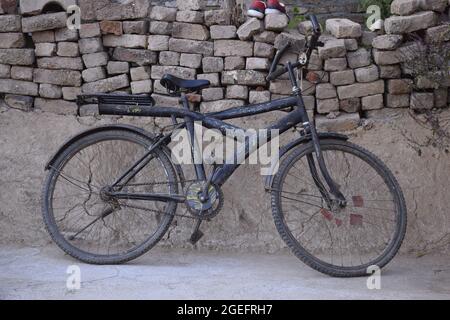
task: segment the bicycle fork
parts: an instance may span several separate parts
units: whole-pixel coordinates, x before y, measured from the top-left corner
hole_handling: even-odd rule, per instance
[[[336,201],[340,207],[345,207],[347,203],[346,199],[339,189],[336,183],[332,178],[327,168],[320,145],[320,140],[318,136],[317,131],[314,125],[311,125],[309,117],[306,111],[305,105],[302,97],[301,90],[298,86],[291,63],[289,61],[287,65],[289,77],[293,88],[293,94],[297,96],[298,100],[297,104],[297,108],[300,112],[303,127],[306,133],[310,135],[313,143],[315,153],[321,174],[329,188],[328,191],[320,178],[320,177],[313,154],[308,154],[307,157],[308,165],[314,182],[322,196],[325,200],[329,208],[331,209]]]

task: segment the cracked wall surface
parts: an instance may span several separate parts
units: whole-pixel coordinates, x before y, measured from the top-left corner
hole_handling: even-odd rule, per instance
[[[374,112],[367,120],[371,125],[350,132],[352,141],[372,151],[387,164],[397,177],[405,195],[408,207],[408,232],[401,251],[420,255],[436,252],[448,252],[450,237],[450,213],[448,208],[450,169],[450,156],[447,149],[440,149],[433,146],[421,146],[419,153],[416,145],[411,145],[411,139],[419,143],[426,140],[433,132],[416,121],[404,110]],[[132,123],[153,132],[154,128],[152,119],[115,118],[103,117],[99,119],[88,117],[61,116],[49,113],[27,113],[2,106],[0,116],[1,155],[0,163],[0,243],[11,243],[38,246],[51,243],[43,224],[40,207],[40,194],[45,173],[44,165],[52,153],[69,137],[87,128],[108,123]],[[265,193],[258,166],[245,165],[223,186],[226,198],[224,210],[212,221],[201,227],[206,236],[196,245],[200,248],[218,250],[276,252],[285,249],[272,220],[269,195]],[[187,240],[192,230],[193,221],[179,217],[161,244],[168,247],[191,247]],[[260,117],[245,124],[249,126],[259,127],[274,119],[272,117]],[[444,126],[450,119],[450,110],[444,110],[439,115]],[[178,213],[185,211],[179,208]]]

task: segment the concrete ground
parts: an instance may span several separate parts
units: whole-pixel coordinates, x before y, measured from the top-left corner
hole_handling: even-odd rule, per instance
[[[67,256],[54,246],[39,248],[0,246],[0,299],[7,299],[410,299],[450,299],[450,256],[430,255],[420,258],[408,256],[398,256],[382,273],[380,290],[367,290],[367,278],[336,279],[328,277],[314,271],[289,254],[268,255],[201,251],[155,249],[134,262],[119,266],[97,266],[81,264]],[[66,289],[67,268],[72,265],[79,265],[81,272],[81,289],[73,291]]]

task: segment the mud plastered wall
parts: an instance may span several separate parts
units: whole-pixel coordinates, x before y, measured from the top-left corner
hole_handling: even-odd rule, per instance
[[[268,84],[264,79],[276,49],[289,40],[297,49],[304,46],[310,27],[308,21],[292,27],[283,15],[268,15],[264,20],[248,19],[243,24],[235,25],[236,18],[230,10],[207,7],[203,1],[180,1],[176,7],[152,6],[148,1],[138,0],[121,2],[80,0],[83,22],[80,30],[71,31],[66,28],[67,14],[57,6],[47,6],[48,1],[2,1],[0,20],[0,88],[4,100],[6,113],[15,115],[33,129],[25,138],[18,130],[19,123],[9,121],[5,113],[2,136],[5,150],[5,168],[13,166],[7,161],[24,150],[15,148],[19,135],[23,145],[35,147],[39,157],[23,157],[33,169],[21,173],[41,178],[43,173],[40,166],[69,133],[74,134],[87,124],[96,125],[97,105],[88,105],[78,109],[75,103],[76,96],[81,93],[122,92],[137,94],[151,93],[159,105],[177,105],[178,99],[168,96],[158,81],[165,72],[186,78],[209,79],[212,85],[190,99],[194,107],[204,112],[220,110],[246,103],[261,102],[291,94],[286,77]],[[414,161],[418,146],[410,147],[400,134],[403,126],[427,136],[409,122],[409,113],[427,110],[445,110],[448,105],[448,82],[435,83],[434,78],[417,77],[407,67],[411,45],[418,46],[410,34],[417,34],[425,45],[438,41],[446,47],[450,38],[448,31],[448,1],[394,1],[392,15],[385,23],[385,32],[366,31],[360,24],[341,18],[322,21],[326,31],[322,38],[325,46],[314,53],[309,70],[305,71],[303,86],[308,111],[320,130],[344,131],[355,130],[354,141],[362,141],[376,148],[403,179],[404,186],[421,183],[419,190],[432,190],[438,188],[435,180],[429,178],[429,169],[437,179],[444,176],[447,157],[432,165],[430,161]],[[258,170],[251,169],[247,174],[243,169],[225,190],[232,196],[225,209],[225,217],[207,227],[217,236],[203,241],[203,246],[227,248],[263,248],[274,250],[282,247],[268,215],[270,208],[265,199]],[[413,217],[409,249],[442,247],[448,240],[448,214],[442,207],[441,201],[433,201],[446,190],[444,185],[424,199],[426,192],[407,191]],[[20,221],[25,221],[23,232],[5,232],[2,236],[3,241],[22,239],[28,243],[48,240],[39,219],[39,198],[32,186],[17,182],[20,195],[9,190],[3,192],[4,201],[18,200],[3,212],[4,226],[13,224],[20,229]],[[365,131],[376,119],[381,119],[390,128]],[[256,199],[251,206],[242,198],[241,189],[249,190],[249,198]],[[406,156],[395,155],[398,146],[388,146],[401,141]],[[166,244],[182,245],[183,236],[167,239]],[[287,54],[282,62],[298,59],[299,50]],[[77,1],[58,1],[62,9]],[[17,180],[9,174],[5,181]],[[270,121],[270,117],[263,119],[262,125]],[[123,119],[99,121],[129,121]],[[23,114],[17,115],[16,110],[23,110]],[[28,191],[32,196],[23,198]]]

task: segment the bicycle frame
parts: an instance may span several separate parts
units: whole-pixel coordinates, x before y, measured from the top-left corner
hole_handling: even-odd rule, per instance
[[[292,96],[275,100],[269,102],[232,108],[223,111],[204,114],[190,110],[188,100],[185,94],[181,94],[180,101],[184,108],[166,107],[135,107],[127,105],[105,106],[99,106],[100,114],[125,115],[148,117],[160,117],[171,118],[176,129],[187,129],[193,156],[195,152],[195,144],[194,121],[200,121],[207,129],[217,129],[224,135],[230,130],[243,129],[223,121],[281,110],[294,107],[292,111],[282,118],[265,129],[269,130],[277,130],[281,134],[301,123],[305,132],[311,136],[319,168],[330,190],[329,192],[320,179],[313,155],[308,155],[308,163],[314,181],[327,202],[331,203],[332,199],[329,193],[345,205],[345,199],[328,172],[322,154],[318,135],[314,126],[310,122],[301,93],[294,75],[292,64],[288,63],[287,67],[292,87]],[[160,146],[171,142],[171,133],[165,135],[161,134],[147,152],[120,177],[111,185],[111,190],[120,185],[125,185],[141,170],[151,161],[153,151]],[[111,191],[111,195],[117,198],[144,200],[167,201],[184,202],[185,198],[179,195],[145,194],[131,194]],[[232,164],[224,164],[217,166],[208,181],[213,184],[221,186],[227,181],[241,164],[236,163]],[[201,181],[207,181],[204,164],[195,164],[196,178]],[[248,142],[246,141],[245,159],[249,158]],[[177,119],[183,119],[184,123],[178,124]],[[273,138],[268,135],[268,143]],[[257,149],[261,148],[258,141]]]

